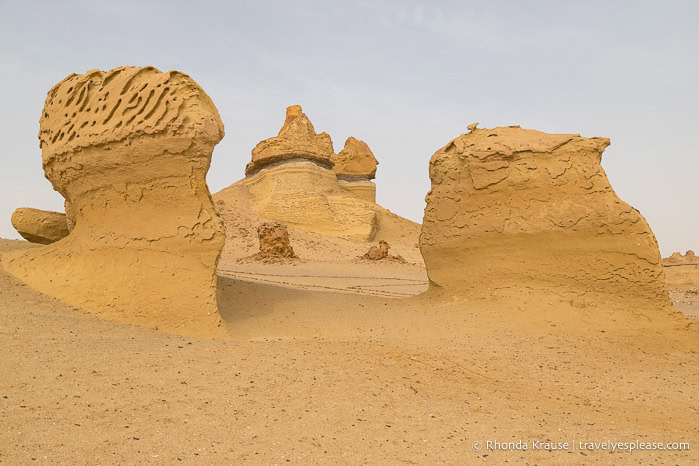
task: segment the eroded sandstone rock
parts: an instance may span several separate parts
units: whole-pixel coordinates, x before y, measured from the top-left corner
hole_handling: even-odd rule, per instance
[[[667,267],[671,266],[680,265],[699,265],[699,259],[692,250],[688,250],[684,256],[679,252],[675,252],[669,257],[662,260],[663,265]]]
[[[164,73],[154,68],[120,67],[107,72],[93,70],[81,75],[70,75],[49,91],[41,117],[39,136],[45,175],[71,205],[75,220],[75,228],[64,240],[37,250],[15,251],[2,261],[8,271],[40,291],[110,319],[156,328],[177,334],[219,336],[225,335],[216,306],[216,266],[224,241],[223,225],[215,209],[205,180],[214,147],[225,134],[215,105],[203,90],[187,75],[176,71]]]
[[[246,175],[252,175],[264,167],[275,162],[300,158],[315,162],[324,167],[329,168],[333,165],[330,158],[333,153],[332,140],[326,132],[316,134],[314,127],[299,105],[287,107],[285,123],[276,137],[270,138],[262,141],[252,150],[252,159],[246,168]]]
[[[12,225],[23,238],[30,242],[47,245],[60,240],[68,236],[69,232],[65,214],[31,208],[18,208],[13,213],[11,219]]]
[[[331,158],[333,162],[333,169],[341,186],[363,199],[372,202],[376,202],[376,186],[371,180],[375,178],[378,162],[373,153],[365,142],[350,136],[346,141],[343,150],[337,154],[333,154]]]
[[[585,138],[572,134],[550,134],[513,127],[478,129],[473,124],[470,133],[459,136],[433,155],[430,162],[431,190],[428,194],[420,243],[432,289],[454,295],[472,295],[491,296],[498,293],[544,293],[573,299],[585,295],[624,300],[640,298],[661,306],[668,302],[660,256],[654,235],[641,214],[616,196],[600,164],[602,151],[610,144],[606,138]]]
[[[264,255],[286,258],[295,258],[296,256],[290,242],[288,230],[286,226],[278,223],[272,223],[268,222],[258,226],[258,233],[260,253]]]
[[[333,152],[331,139],[325,132],[318,135],[299,105],[287,108],[285,123],[278,136],[261,142],[252,150],[252,160],[246,169],[246,178],[240,181],[249,195],[253,209],[260,217],[324,234],[366,240],[373,238],[379,223],[376,206],[349,193],[339,185],[335,173],[331,170],[332,162],[330,157]]]
[[[367,179],[371,179],[375,178],[378,162],[369,147],[366,143],[353,137],[349,137],[346,141],[343,150],[337,154],[333,154],[332,159],[334,163],[333,170],[338,176],[359,177],[363,177]]]
[[[367,259],[374,260],[379,260],[384,259],[389,256],[389,244],[385,241],[379,241],[379,247],[371,246],[368,252],[363,256]]]

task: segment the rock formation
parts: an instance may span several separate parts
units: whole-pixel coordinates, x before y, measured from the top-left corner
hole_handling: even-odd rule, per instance
[[[350,194],[338,184],[336,176],[331,168],[332,141],[326,133],[316,134],[313,126],[299,106],[292,106],[287,109],[285,122],[278,136],[261,142],[252,150],[252,160],[246,168],[246,178],[240,181],[238,186],[252,199],[252,205],[257,214],[262,218],[295,226],[326,235],[368,240],[374,237],[379,222],[375,205]]]
[[[550,134],[513,127],[478,129],[473,125],[472,132],[457,137],[433,155],[430,162],[431,190],[428,194],[420,243],[431,284],[431,291],[457,295],[488,296],[540,292],[573,300],[579,297],[624,300],[639,298],[664,307],[668,302],[660,256],[654,235],[639,212],[620,200],[614,192],[600,164],[602,151],[610,144],[606,138],[585,138],[572,134]]]
[[[379,247],[373,246],[372,245],[368,252],[364,256],[364,258],[372,260],[378,260],[385,259],[389,254],[389,244],[385,241],[379,241]]]
[[[205,180],[214,147],[225,134],[215,105],[207,95],[188,75],[175,71],[163,73],[154,68],[120,67],[107,72],[93,70],[81,75],[71,74],[49,91],[41,117],[39,137],[45,175],[73,208],[75,226],[70,235],[63,240],[45,247],[13,252],[4,258],[3,263],[8,271],[39,291],[108,318],[186,335],[225,336],[216,305],[216,266],[224,241],[223,225],[215,209]]]
[[[687,250],[685,256],[678,252],[674,252],[671,256],[662,260],[664,268],[666,283],[675,306],[682,306],[696,302],[699,303],[699,259],[692,250]]]
[[[373,203],[376,203],[376,185],[371,180],[375,178],[376,171],[378,163],[373,153],[365,142],[351,137],[346,140],[343,150],[339,153],[332,156],[333,166],[333,170],[337,177],[339,184],[359,197]]]
[[[14,212],[11,218],[12,225],[23,238],[30,242],[47,245],[60,240],[68,236],[69,232],[65,214],[31,208],[18,208]]]
[[[285,258],[295,258],[296,256],[290,243],[288,229],[284,225],[277,223],[263,223],[258,228],[258,233],[260,254],[267,256],[271,256]]]
[[[688,250],[684,256],[680,252],[675,252],[669,257],[662,260],[663,265],[667,267],[679,265],[699,265],[699,259],[692,250]]]
[[[301,106],[295,105],[287,108],[285,121],[277,137],[270,138],[262,141],[253,149],[251,162],[246,166],[246,175],[251,175],[257,172],[262,168],[276,162],[298,159],[308,160],[330,169],[332,165],[330,158],[333,153],[333,148],[330,136],[324,132],[317,135],[311,122],[303,112]]]

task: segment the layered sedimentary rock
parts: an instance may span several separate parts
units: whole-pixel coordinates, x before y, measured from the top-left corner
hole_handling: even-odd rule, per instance
[[[641,214],[616,196],[600,164],[602,151],[610,144],[606,138],[584,138],[574,134],[550,134],[513,127],[478,129],[474,126],[472,132],[457,137],[433,155],[430,162],[431,190],[428,194],[420,244],[433,291],[456,295],[492,296],[497,294],[542,293],[573,299],[583,296],[625,300],[640,298],[661,306],[668,304],[660,256],[655,238]]]
[[[350,194],[339,185],[335,174],[331,168],[332,143],[327,133],[316,134],[312,124],[298,105],[287,108],[285,123],[278,136],[261,142],[252,150],[252,160],[246,168],[246,178],[240,181],[250,198],[254,209],[260,217],[324,234],[368,240],[372,238],[378,226],[377,210],[375,205]]]
[[[108,318],[155,328],[178,334],[225,336],[216,305],[216,266],[224,241],[224,227],[215,209],[205,180],[214,147],[225,134],[215,104],[188,75],[175,71],[163,73],[154,68],[120,67],[107,72],[93,70],[81,75],[70,75],[49,91],[41,117],[39,137],[45,175],[72,207],[75,225],[70,235],[63,240],[42,248],[16,252],[4,258],[3,263],[8,271],[40,291]]]
[[[14,212],[11,218],[12,225],[23,238],[30,242],[47,245],[62,239],[69,235],[69,230],[66,219],[66,215],[58,212],[45,211],[32,208],[18,208]]]
[[[333,169],[341,186],[350,191],[359,197],[370,202],[376,202],[376,185],[371,180],[375,178],[378,162],[373,153],[365,142],[350,136],[346,141],[343,149],[340,153],[332,155]]]
[[[663,259],[662,263],[664,267],[666,282],[668,288],[673,296],[673,301],[680,299],[680,306],[696,302],[699,291],[699,259],[692,250],[687,250],[685,256],[678,252],[674,252],[670,257]]]
[[[261,141],[252,151],[252,159],[246,168],[246,175],[251,175],[257,172],[262,168],[275,162],[291,160],[298,158],[312,161],[328,169],[333,165],[330,158],[333,153],[332,141],[329,135],[324,132],[317,135],[311,122],[303,112],[301,106],[295,105],[287,108],[285,121],[277,136]]]
[[[670,257],[662,259],[664,260],[662,262],[665,267],[680,265],[699,265],[699,259],[692,250],[687,250],[685,256],[678,252],[674,252]]]

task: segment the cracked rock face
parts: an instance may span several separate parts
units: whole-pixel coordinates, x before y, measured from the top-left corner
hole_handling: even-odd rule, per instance
[[[501,292],[544,292],[572,299],[597,296],[612,296],[619,299],[636,298],[664,305],[668,302],[660,256],[655,238],[641,214],[616,196],[600,164],[602,152],[610,144],[606,138],[586,138],[571,134],[549,134],[517,127],[501,127],[492,129],[476,129],[453,140],[433,155],[430,162],[431,190],[428,194],[420,242],[432,289],[455,295],[493,295]]]
[[[216,303],[216,266],[224,241],[223,225],[215,209],[205,180],[214,147],[225,133],[216,108],[204,91],[188,75],[175,71],[164,73],[154,68],[120,67],[107,72],[93,70],[81,75],[70,75],[49,91],[41,117],[39,137],[45,175],[66,200],[73,229],[67,238],[44,248],[16,251],[4,258],[3,263],[8,271],[40,291],[108,318],[185,335],[224,336]]]

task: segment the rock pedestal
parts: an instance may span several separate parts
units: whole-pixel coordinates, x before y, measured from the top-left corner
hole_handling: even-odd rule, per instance
[[[61,241],[37,250],[17,251],[3,261],[8,271],[40,291],[108,318],[186,335],[225,336],[216,305],[216,266],[224,241],[223,225],[215,209],[205,180],[214,147],[224,135],[223,125],[212,101],[190,77],[178,71],[163,73],[154,68],[121,67],[107,72],[93,70],[81,75],[70,75],[50,90],[42,113],[39,136],[45,175],[72,207],[75,225],[70,235]]]
[[[331,156],[333,152],[332,140],[326,132],[316,134],[314,127],[298,104],[287,108],[285,121],[283,126],[276,137],[270,138],[262,141],[252,150],[252,159],[246,168],[246,175],[250,176],[256,173],[262,168],[276,162],[302,159],[314,162],[320,166],[328,169],[332,167]]]
[[[259,216],[272,220],[323,234],[369,240],[373,237],[378,227],[378,220],[375,205],[350,194],[338,184],[336,176],[332,169],[332,142],[326,133],[316,134],[313,126],[299,106],[292,106],[287,109],[284,125],[277,136],[260,142],[252,151],[252,160],[246,168],[246,178],[241,181],[246,187],[252,199],[252,205]]]

